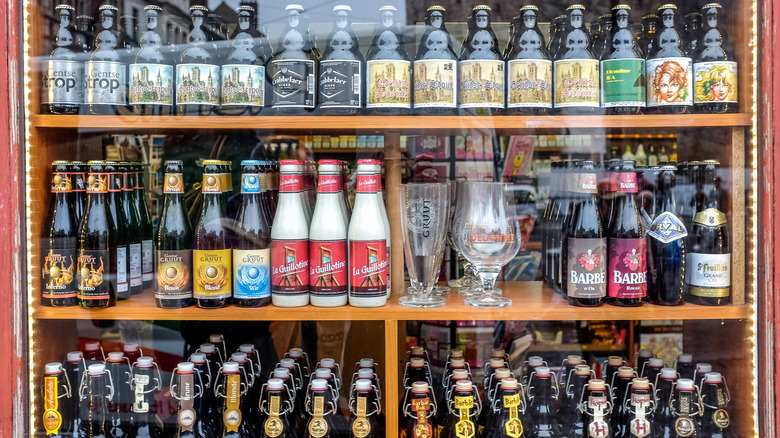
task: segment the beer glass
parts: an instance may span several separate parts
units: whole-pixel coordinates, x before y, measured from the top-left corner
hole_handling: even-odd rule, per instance
[[[401,226],[404,244],[405,260],[411,283],[410,293],[399,299],[399,304],[409,307],[441,307],[447,302],[443,297],[432,295],[432,290],[437,278],[443,256],[449,198],[447,185],[436,183],[409,183],[400,187]]]
[[[453,239],[453,233],[457,233],[456,215],[457,207],[462,204],[465,199],[465,188],[466,180],[460,181],[451,181],[448,183],[450,200],[449,211],[449,217],[447,231],[447,243],[457,254],[458,259],[465,260]],[[480,287],[479,280],[474,273],[473,265],[466,260],[463,267],[464,271],[463,277],[450,280],[447,285],[458,288],[458,294],[464,296],[470,296],[478,292]]]
[[[461,252],[475,267],[482,283],[483,293],[465,298],[466,305],[477,307],[497,308],[511,305],[512,300],[499,296],[495,289],[495,281],[502,267],[514,258],[520,247],[519,225],[516,218],[511,213],[506,195],[506,184],[498,182],[467,182],[465,205],[459,206],[456,219],[459,231],[454,238]]]

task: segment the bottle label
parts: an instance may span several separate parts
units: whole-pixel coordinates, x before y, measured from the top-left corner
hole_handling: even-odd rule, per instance
[[[411,100],[410,61],[402,60],[369,60],[367,63],[367,91],[368,95],[367,108],[411,108]]]
[[[692,59],[683,57],[653,58],[646,61],[647,81],[647,107],[660,107],[672,105],[678,106],[683,105],[689,106],[693,104],[693,78]]]
[[[173,105],[173,96],[174,68],[172,65],[156,64],[138,64],[134,63],[129,66],[129,82],[128,91],[130,104],[149,104],[169,106]]]
[[[336,193],[342,190],[342,183],[340,175],[326,174],[319,174],[318,180],[317,193]]]
[[[645,83],[645,59],[610,59],[601,62],[601,94],[602,107],[606,108],[621,107],[645,107],[647,93]]]
[[[726,61],[715,61],[711,62],[698,62],[693,64],[695,90],[695,94],[694,98],[696,103],[716,102],[730,102],[734,103],[738,102],[738,86],[737,63]]]
[[[154,270],[153,247],[153,241],[150,239],[146,239],[141,242],[142,250],[142,276],[143,282],[151,282],[154,278]]]
[[[142,273],[142,247],[141,243],[133,243],[129,245],[129,261],[130,287],[142,286],[143,282]]]
[[[304,240],[272,240],[271,245],[271,293],[277,295],[302,295],[308,293],[309,285],[309,253],[308,255],[309,243],[305,238]]]
[[[357,193],[376,193],[379,189],[380,180],[378,175],[374,174],[372,175],[358,175],[357,185],[356,190]]]
[[[177,300],[193,298],[193,287],[191,271],[192,263],[192,250],[157,250],[157,278],[155,294],[155,299],[166,300]]]
[[[87,185],[86,192],[102,193],[107,193],[108,189],[108,173],[89,173],[86,181]]]
[[[231,270],[232,257],[230,248],[221,250],[193,250],[193,269],[194,273],[193,290],[195,299],[216,299],[229,298],[232,294],[231,285],[232,287]]]
[[[693,420],[686,416],[684,417],[679,417],[675,422],[675,431],[679,437],[684,437],[693,436],[695,429]]]
[[[609,238],[609,296],[624,299],[642,298],[646,296],[647,283],[646,252],[646,239],[638,238]]]
[[[520,394],[515,394],[513,395],[503,397],[503,403],[504,407],[509,409],[509,418],[504,426],[505,432],[508,437],[515,438],[521,437],[523,433],[523,426],[518,415],[518,408],[520,405]]]
[[[585,194],[598,194],[598,179],[596,174],[586,173],[580,173],[577,183],[577,192]]]
[[[356,402],[355,416],[356,417],[352,424],[352,433],[355,438],[364,438],[370,435],[371,429],[371,423],[366,419],[367,407],[367,398],[365,397],[358,396]]]
[[[62,415],[58,412],[59,387],[58,376],[52,376],[50,377],[44,377],[44,396],[45,410],[43,414],[43,424],[48,436],[58,436],[58,432],[62,424]]]
[[[283,107],[291,107],[314,108],[315,103],[315,62],[312,60],[299,60],[275,60],[271,62],[272,88],[273,92],[272,97],[272,104],[274,108]]]
[[[501,60],[466,60],[459,62],[459,84],[460,108],[504,108],[505,102],[505,62]]]
[[[634,418],[629,421],[629,429],[632,437],[643,438],[650,435],[651,431],[651,427],[650,423],[646,418],[647,411],[651,408],[651,399],[649,394],[634,394],[632,393],[630,397],[630,402],[634,412]]]
[[[605,297],[607,288],[607,264],[605,259],[607,240],[603,238],[571,238],[567,238],[568,246],[568,266],[567,293],[569,297],[590,299]]]
[[[178,105],[187,104],[210,105],[215,106],[219,104],[220,98],[220,66],[209,64],[191,64],[178,64],[176,67],[176,102]]]
[[[126,101],[126,65],[120,62],[106,61],[88,61],[86,64],[86,103],[91,105],[93,104],[124,105]]]
[[[556,108],[577,107],[585,107],[598,108],[600,104],[599,60],[591,59],[567,59],[554,61],[555,85],[555,97],[554,104]]]
[[[197,418],[197,415],[194,409],[195,393],[194,373],[177,373],[179,380],[178,393],[179,391],[179,412],[177,416],[178,423],[182,432],[192,432]]]
[[[673,213],[668,211],[666,211],[655,217],[655,218],[648,228],[647,235],[663,243],[670,243],[676,240],[686,237],[688,234],[687,230],[682,220]]]
[[[552,108],[552,61],[546,60],[520,59],[508,60],[508,85],[509,91],[507,108],[520,108],[529,107]]]
[[[105,268],[109,264],[110,258],[110,252],[107,250],[90,250],[80,249],[77,265],[78,298],[84,300],[101,300],[110,298],[111,280],[109,272],[104,274]]]
[[[429,59],[431,60],[420,60],[414,61],[414,108],[421,108],[432,107],[457,108],[457,84],[456,77],[457,61],[453,60]]]
[[[219,174],[204,174],[202,182],[202,193],[222,193],[225,186],[223,176]]]
[[[251,106],[262,107],[264,104],[265,86],[265,67],[261,66],[241,64],[227,64],[222,66],[221,75],[222,82],[221,97],[222,106]]]
[[[319,93],[319,105],[324,108],[359,108],[362,101],[362,82],[361,75],[362,71],[361,62],[357,60],[320,60]]]
[[[605,420],[604,422],[604,416],[608,408],[608,404],[607,397],[603,396],[589,396],[587,403],[587,409],[592,410],[592,415],[593,419],[588,426],[588,435],[592,438],[607,438],[610,434],[609,426]]]
[[[726,215],[722,212],[715,208],[708,208],[697,213],[694,218],[694,224],[701,225],[707,227],[717,227],[721,225],[726,224],[727,220]]]
[[[233,266],[234,286],[233,294],[234,298],[245,299],[254,299],[268,297],[270,296],[270,275],[271,249],[246,250],[233,249]]]
[[[624,193],[638,193],[637,174],[634,172],[621,172],[619,173],[612,173],[613,180],[613,184],[612,189],[617,192]]]
[[[116,290],[118,294],[126,292],[129,290],[128,273],[128,246],[121,246],[116,248],[116,274],[117,286]]]
[[[279,191],[281,193],[298,193],[302,191],[303,187],[302,176],[299,174],[284,174],[280,176]]]
[[[74,247],[73,249],[64,249],[50,250],[44,259],[43,272],[42,271],[44,285],[43,298],[68,298],[76,296],[75,272],[76,266],[77,252]]]
[[[166,174],[164,184],[164,194],[184,194],[184,187],[183,176],[180,172],[175,174]]]
[[[83,101],[83,80],[82,63],[76,61],[60,60],[48,60],[45,64],[45,70],[42,75],[42,99],[44,104],[81,104]]]
[[[69,173],[59,172],[52,175],[51,193],[70,193],[72,190],[72,185],[70,175]]]
[[[310,290],[313,295],[327,297],[347,295],[347,280],[348,276],[347,259],[347,249],[346,240],[330,241],[312,241],[310,243],[309,255],[310,267]]]
[[[424,398],[416,399],[411,400],[411,411],[417,414],[417,415],[413,431],[413,438],[426,438],[433,437],[433,427],[427,420],[428,414],[430,407],[430,399],[427,397]]]
[[[225,410],[223,414],[223,419],[226,432],[238,432],[242,419],[242,415],[240,409],[241,385],[240,374],[230,374],[225,376],[225,380],[224,385],[226,393],[225,404]]]
[[[242,174],[241,183],[241,193],[261,193],[260,179],[258,174]]]
[[[351,275],[350,284],[350,296],[364,298],[386,296],[387,290],[386,282],[388,273],[387,246],[385,240],[363,241],[354,241],[350,241],[349,251]]]
[[[132,407],[132,412],[137,413],[145,413],[149,412],[149,404],[145,398],[146,387],[150,382],[150,377],[144,374],[136,374],[133,378],[131,386],[134,390],[134,394],[135,400]]]
[[[326,435],[328,431],[328,423],[324,419],[324,397],[320,396],[314,396],[312,402],[313,417],[308,424],[308,430],[310,435],[315,438],[320,438]]]
[[[713,423],[718,427],[722,429],[728,428],[730,424],[730,418],[727,411],[724,409],[719,409],[714,412],[712,417],[713,419]]]
[[[457,396],[453,398],[455,407],[459,414],[459,420],[455,425],[455,434],[457,438],[473,438],[477,432],[473,421],[470,420],[470,413],[474,406],[473,396]]]
[[[686,282],[687,284],[694,287],[689,288],[689,292],[693,295],[707,297],[728,297],[730,293],[730,266],[731,254],[712,254],[690,253],[687,255]]]
[[[269,417],[264,423],[265,434],[270,438],[275,438],[281,435],[284,431],[284,423],[279,419],[281,401],[279,396],[270,396],[269,401]]]

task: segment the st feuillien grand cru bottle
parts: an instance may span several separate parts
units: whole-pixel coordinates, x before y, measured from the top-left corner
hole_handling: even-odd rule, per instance
[[[193,296],[192,253],[193,232],[186,209],[184,198],[183,162],[179,160],[169,160],[165,163],[165,174],[163,184],[163,207],[156,239],[155,257],[157,261],[157,269],[155,285],[155,297],[158,307],[165,308],[179,308],[194,305]]]
[[[76,30],[74,26],[75,20],[75,8],[67,4],[58,4],[54,9],[59,18],[59,26],[55,37],[56,47],[42,65],[41,79],[42,91],[41,112],[45,114],[78,114],[84,98],[83,93],[83,64],[75,58],[83,53],[83,48],[77,45]]]
[[[170,115],[173,111],[173,97],[174,67],[172,61],[162,49],[162,40],[157,28],[162,14],[162,7],[155,5],[146,5],[144,9],[146,21],[146,31],[140,36],[140,48],[133,61],[129,66],[128,91],[128,101],[135,114],[148,115]]]
[[[600,103],[599,60],[588,50],[589,40],[584,21],[585,6],[581,4],[575,4],[567,7],[567,17],[560,41],[561,45],[555,56],[554,67],[555,86],[554,101],[555,109],[566,114],[591,114],[599,111]]]
[[[546,114],[552,107],[552,62],[545,43],[545,38],[538,25],[539,17],[539,11],[537,6],[528,4],[522,7],[514,30],[514,34],[509,43],[510,48],[506,56],[507,66],[507,107],[505,114]]]
[[[65,161],[54,161],[52,167],[51,201],[47,220],[44,228],[42,257],[43,261],[42,274],[42,304],[49,306],[73,306],[77,304],[77,292],[76,271],[78,243],[79,225],[76,219],[72,203],[73,191],[69,162]]]
[[[691,113],[693,102],[693,73],[692,60],[684,48],[683,34],[680,23],[678,9],[675,3],[668,3],[658,7],[658,13],[661,17],[661,25],[655,36],[652,49],[647,55],[646,67],[647,71],[647,108],[654,112],[673,114]]]
[[[192,5],[190,9],[192,27],[188,37],[188,41],[176,67],[176,113],[180,115],[209,115],[220,104],[220,69],[218,65],[204,29],[204,22],[208,9],[201,5]]]
[[[219,110],[221,114],[232,115],[255,115],[259,114],[265,103],[266,84],[265,65],[271,54],[264,51],[268,47],[261,43],[264,39],[256,28],[256,12],[254,7],[249,5],[243,5],[238,8],[238,23],[230,38],[232,49],[221,69],[221,104]]]
[[[499,51],[497,36],[493,30],[490,15],[492,10],[489,6],[482,4],[474,7],[468,20],[468,33],[463,42],[458,64],[459,82],[458,88],[459,94],[459,108],[482,114],[486,114],[495,109],[503,109],[505,104],[505,63]]]
[[[387,5],[379,8],[380,20],[374,29],[372,41],[366,56],[367,65],[366,69],[367,93],[366,108],[372,112],[390,114],[398,114],[408,111],[411,107],[411,67],[402,34],[398,27],[397,8]]]
[[[457,57],[452,46],[452,39],[446,27],[445,17],[446,11],[443,6],[436,4],[428,7],[425,19],[425,29],[420,40],[414,63],[414,107],[416,111],[425,113],[438,114],[453,112],[457,107]]]
[[[287,22],[278,40],[275,53],[269,62],[268,67],[271,83],[271,105],[279,112],[289,114],[299,114],[314,109],[316,102],[317,69],[318,55],[310,35],[308,19],[304,15],[304,10],[302,6],[297,4],[290,4],[285,7],[287,14]]]
[[[91,114],[104,114],[111,115],[118,114],[119,106],[126,106],[126,62],[122,59],[119,49],[119,35],[117,31],[118,8],[110,4],[104,4],[99,8],[101,30],[95,35],[94,48],[85,67],[86,88],[85,101]]]
[[[627,3],[622,2],[612,8],[612,19],[611,31],[606,42],[606,48],[601,63],[601,103],[603,108],[607,108],[613,114],[639,114],[646,105],[645,60],[631,26],[630,14],[631,8]]]
[[[108,207],[112,220],[113,226],[112,231],[116,238],[116,299],[121,300],[130,298],[129,277],[129,268],[130,263],[128,255],[131,236],[129,235],[128,224],[125,217],[124,208],[122,201],[122,191],[124,183],[124,176],[121,172],[119,164],[115,162],[106,162],[104,168],[108,176]]]
[[[335,19],[333,27],[326,41],[326,48],[319,62],[318,105],[322,112],[332,114],[356,114],[363,104],[364,72],[363,68],[364,60],[359,48],[359,41],[352,27],[352,8],[347,5],[336,5],[333,9]]]
[[[702,9],[704,22],[699,35],[697,51],[689,54],[693,59],[694,89],[694,105],[696,112],[716,113],[736,112],[738,100],[738,68],[735,58],[733,46],[729,40],[723,24],[722,7],[719,3],[707,3]]]

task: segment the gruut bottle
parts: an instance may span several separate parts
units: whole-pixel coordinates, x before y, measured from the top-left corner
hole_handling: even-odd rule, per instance
[[[48,216],[44,228],[42,241],[43,245],[42,258],[43,262],[41,280],[42,278],[42,304],[48,306],[75,306],[77,302],[76,268],[78,248],[78,225],[73,206],[73,192],[71,172],[67,161],[53,161],[52,166],[51,200]]]
[[[67,163],[70,174],[72,191],[71,197],[73,206],[72,206],[77,226],[81,223],[86,209],[87,196],[86,195],[85,171],[86,163],[81,161],[71,161]]]
[[[398,29],[397,7],[386,5],[379,9],[380,18],[379,23],[375,25],[372,41],[366,56],[366,89],[367,93],[366,106],[369,111],[384,114],[398,114],[408,111],[411,107],[411,73],[410,63],[405,46],[402,31]]]
[[[483,3],[473,7],[468,20],[468,33],[463,42],[458,64],[459,78],[459,108],[480,114],[487,114],[496,109],[503,109],[505,105],[505,63],[499,51],[497,36],[493,30],[491,22],[491,8]]]
[[[77,44],[77,36],[75,26],[75,8],[67,3],[55,5],[55,13],[59,18],[59,25],[55,36],[56,47],[42,63],[41,82],[41,113],[48,114],[78,114],[84,98],[83,93],[83,64],[76,58],[83,53],[83,48]]]
[[[452,38],[446,27],[445,19],[446,9],[441,4],[435,4],[428,7],[425,19],[425,30],[420,39],[414,63],[414,108],[418,113],[441,114],[452,112],[457,108],[457,57],[452,47]]]
[[[333,27],[326,41],[326,48],[319,62],[318,104],[321,112],[331,114],[357,114],[363,104],[364,70],[363,71],[364,60],[359,48],[359,40],[352,27],[352,8],[347,5],[340,4],[333,7],[335,18]]]

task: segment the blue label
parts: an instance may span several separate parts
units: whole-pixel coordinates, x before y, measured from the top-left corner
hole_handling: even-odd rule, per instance
[[[241,193],[260,193],[261,191],[259,175],[255,174],[243,174],[241,182]]]
[[[653,221],[649,228],[647,234],[663,243],[669,243],[687,236],[687,230],[684,224],[677,216],[670,212],[666,211],[657,216]]]
[[[246,250],[233,249],[234,288],[233,292],[234,298],[247,299],[255,299],[259,298],[270,297],[270,249]]]

